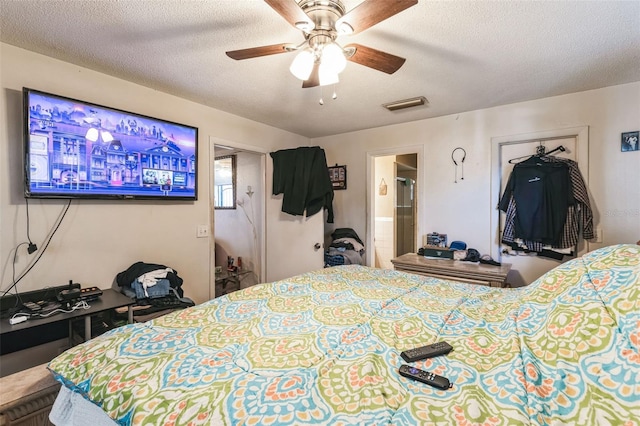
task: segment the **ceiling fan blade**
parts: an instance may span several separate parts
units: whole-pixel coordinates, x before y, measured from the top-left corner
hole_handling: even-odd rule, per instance
[[[358,44],[350,44],[346,46],[344,50],[355,49],[355,52],[349,57],[347,57],[348,60],[389,74],[392,74],[398,70],[404,63],[406,59],[375,49]]]
[[[418,3],[418,0],[387,0],[383,1],[377,0],[365,0],[353,9],[340,18],[336,23],[335,28],[340,32],[343,23],[347,24],[353,29],[352,34],[358,33],[396,14],[401,12],[410,7]]]
[[[293,26],[306,32],[312,31],[315,26],[313,22],[300,7],[295,0],[263,0]]]
[[[315,62],[311,73],[309,78],[303,82],[302,88],[307,88],[319,86],[320,82],[319,77],[319,65]]]
[[[286,53],[292,50],[295,50],[295,45],[287,43],[288,44],[279,44],[257,47],[237,50],[231,51],[227,51],[226,54],[231,58],[236,60],[240,60],[276,54],[282,53]]]

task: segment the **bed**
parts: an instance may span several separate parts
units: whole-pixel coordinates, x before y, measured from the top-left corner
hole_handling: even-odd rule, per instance
[[[639,425],[640,417],[640,246],[618,245],[597,250],[559,266],[525,288],[498,289],[355,265],[328,268],[272,283],[257,285],[149,322],[124,326],[66,351],[50,362],[48,368],[63,385],[50,417],[54,424],[129,425],[281,425],[318,424],[349,425],[484,424],[488,425],[513,424]],[[447,341],[455,348],[450,354],[411,363],[415,367],[449,378],[453,387],[444,391],[398,375],[402,351],[438,341]]]

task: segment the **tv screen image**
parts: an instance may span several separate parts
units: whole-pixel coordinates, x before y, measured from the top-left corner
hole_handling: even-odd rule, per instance
[[[38,198],[143,199],[197,200],[197,158],[198,128],[123,111],[36,90],[24,88],[25,196]]]

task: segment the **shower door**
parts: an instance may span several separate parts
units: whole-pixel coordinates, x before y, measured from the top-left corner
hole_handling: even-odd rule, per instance
[[[416,253],[415,236],[415,199],[414,195],[415,185],[415,180],[408,178],[396,177],[396,205],[395,212],[396,218],[395,222],[396,232],[396,257],[408,253]]]

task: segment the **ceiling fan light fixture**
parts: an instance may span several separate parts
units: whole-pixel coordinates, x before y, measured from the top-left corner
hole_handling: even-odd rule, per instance
[[[392,111],[419,106],[428,103],[427,99],[422,96],[413,98],[407,99],[384,104],[382,106],[391,111]]]
[[[314,64],[315,60],[313,52],[309,49],[305,49],[298,53],[292,63],[290,67],[290,72],[297,78],[304,81],[309,78],[313,69]]]
[[[322,86],[337,84],[339,81],[338,73],[333,70],[328,66],[323,63],[321,63],[318,70],[319,81],[319,85]]]
[[[322,50],[321,63],[328,67],[336,74],[338,74],[344,70],[346,66],[347,61],[342,48],[337,44],[332,42],[325,45]]]
[[[394,74],[404,63],[406,59],[379,50],[358,44],[348,45],[344,48],[335,42],[338,36],[359,33],[417,4],[419,0],[395,0],[391,1],[373,0],[365,0],[348,12],[345,8],[342,0],[264,0],[273,10],[279,14],[290,24],[304,33],[304,42],[296,45],[290,43],[269,45],[231,51],[227,51],[226,55],[235,60],[240,60],[300,50],[306,47],[309,52],[301,51],[290,65],[290,70],[294,76],[303,81],[302,88],[316,87],[320,84],[320,67],[322,66],[322,84],[331,84],[338,81],[338,74],[345,69],[347,60],[387,74]]]

